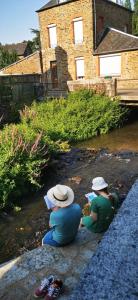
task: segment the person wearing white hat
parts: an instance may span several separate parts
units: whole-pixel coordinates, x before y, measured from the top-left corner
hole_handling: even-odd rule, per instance
[[[76,235],[78,230],[81,217],[81,209],[79,205],[75,203],[73,203],[74,199],[74,194],[73,190],[69,187],[65,185],[61,185],[59,184],[48,190],[47,195],[46,202],[47,203],[52,203],[51,207],[52,211],[50,215],[50,219],[49,224],[51,228],[52,229],[48,232],[46,234],[42,240],[42,245],[47,244],[51,245],[56,247],[68,244],[72,241],[73,241]],[[49,201],[47,201],[48,198]]]
[[[84,216],[81,221],[81,225],[83,225],[93,232],[103,232],[107,230],[109,226],[112,221],[117,209],[119,205],[119,198],[117,194],[116,193],[112,193],[112,194],[108,192],[108,185],[106,181],[105,181],[103,177],[97,177],[92,180],[92,189],[97,196],[91,201],[90,208],[90,215],[88,216]]]

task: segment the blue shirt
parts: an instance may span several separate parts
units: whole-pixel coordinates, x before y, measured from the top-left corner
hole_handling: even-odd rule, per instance
[[[71,204],[71,205],[64,208],[61,208],[56,211],[53,211],[50,215],[50,225],[53,229],[53,239],[60,244],[66,244],[72,241],[75,237],[77,233],[80,221],[81,215],[81,209],[79,205],[77,204]]]

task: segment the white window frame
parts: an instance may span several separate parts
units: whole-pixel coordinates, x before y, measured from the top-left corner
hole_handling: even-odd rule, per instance
[[[83,80],[85,77],[84,61],[84,57],[77,57],[76,59],[75,57],[76,71],[76,79],[79,80]]]
[[[74,43],[75,45],[79,45],[83,43],[83,21],[82,17],[77,18],[73,19],[73,23],[74,39]],[[79,31],[80,36],[78,39],[78,32]]]
[[[49,25],[48,26],[49,41],[49,46],[50,48],[54,48],[57,47],[57,28],[56,24],[51,24]],[[54,35],[54,39],[53,37]]]
[[[119,54],[114,54],[110,55],[107,55],[99,56],[100,75],[100,77],[113,76],[120,76],[121,74],[121,55]],[[112,63],[112,58],[115,58],[114,63],[113,70],[113,72],[111,68],[113,61]],[[107,71],[105,70],[104,72],[105,66],[104,64],[107,64]],[[117,68],[118,65],[118,70]]]

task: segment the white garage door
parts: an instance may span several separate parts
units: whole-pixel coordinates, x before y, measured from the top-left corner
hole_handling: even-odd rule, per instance
[[[117,76],[121,75],[121,56],[119,55],[112,55],[108,56],[101,56],[100,59],[100,76]]]

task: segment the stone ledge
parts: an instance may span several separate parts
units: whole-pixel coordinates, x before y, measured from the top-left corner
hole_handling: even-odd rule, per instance
[[[112,223],[100,244],[95,254],[91,260],[87,268],[82,276],[79,284],[72,296],[67,299],[72,300],[134,300],[138,300],[138,180],[137,180],[130,191],[127,197],[113,222]],[[81,295],[79,294],[81,289]]]
[[[84,228],[80,230],[75,241],[71,244],[65,247],[57,248],[51,247],[47,245],[27,252],[21,256],[0,267],[0,299],[10,300],[15,299],[21,300],[28,299],[33,299],[33,292],[35,288],[39,285],[42,278],[50,274],[54,274],[63,280],[65,287],[65,291],[63,295],[59,299],[65,299],[69,296],[79,280],[80,275],[83,271],[93,254],[96,249],[99,240],[101,240],[102,234],[95,234],[90,232]]]

